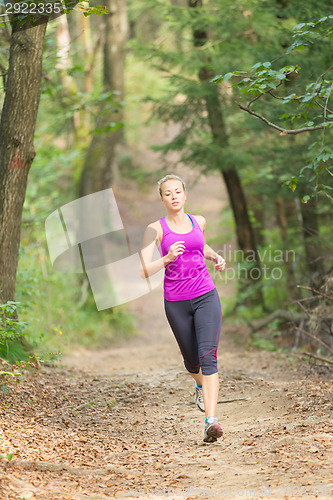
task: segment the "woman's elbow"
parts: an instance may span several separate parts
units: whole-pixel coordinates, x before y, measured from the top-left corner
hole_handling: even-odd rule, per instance
[[[141,278],[144,279],[148,278],[148,275],[146,267],[145,267],[141,265],[140,264],[139,273]]]

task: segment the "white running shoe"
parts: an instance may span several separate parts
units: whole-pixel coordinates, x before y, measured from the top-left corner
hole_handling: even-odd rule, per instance
[[[204,401],[203,397],[202,388],[197,387],[197,385],[196,384],[195,397],[195,403],[199,410],[203,412],[205,411],[204,405]]]

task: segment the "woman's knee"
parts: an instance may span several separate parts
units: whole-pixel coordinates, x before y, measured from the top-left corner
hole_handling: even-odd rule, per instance
[[[196,374],[199,373],[200,369],[200,363],[196,364],[192,364],[185,360],[184,361],[184,365],[187,371],[190,373]]]
[[[210,375],[215,373],[218,371],[217,364],[217,349],[213,349],[212,351],[201,357],[200,364],[203,376],[204,375]]]

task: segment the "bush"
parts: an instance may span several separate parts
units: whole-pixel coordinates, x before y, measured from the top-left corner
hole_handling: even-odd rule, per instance
[[[22,336],[25,325],[26,327],[26,322],[17,320],[17,305],[19,302],[9,301],[4,304],[0,304],[0,357],[10,359],[14,356],[16,360],[18,355],[25,360],[26,354],[24,348],[18,341]],[[13,352],[13,345],[15,352]]]

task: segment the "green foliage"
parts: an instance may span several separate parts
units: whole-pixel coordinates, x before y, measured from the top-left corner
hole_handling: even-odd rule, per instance
[[[282,80],[288,80],[288,76],[292,73],[298,73],[300,68],[296,66],[287,66],[280,68],[277,70],[273,70],[271,62],[257,63],[252,67],[252,73],[245,77],[242,77],[238,83],[233,84],[233,87],[237,87],[241,94],[246,96],[249,94],[252,96],[259,96],[257,95],[268,93],[280,86]],[[214,77],[210,82],[214,83],[228,82],[233,76],[237,77],[247,73],[244,71],[234,71],[234,72]],[[297,95],[293,94],[284,98],[285,102],[290,102],[292,97]]]
[[[227,1],[213,0],[196,9],[190,9],[187,2],[148,1],[131,3],[150,10],[153,17],[162,16],[164,20],[153,40],[140,38],[140,43],[132,42],[133,54],[161,72],[168,84],[164,94],[153,97],[148,90],[146,102],[153,105],[154,119],[175,125],[176,132],[171,139],[153,148],[164,156],[166,165],[171,168],[170,153],[176,152],[177,161],[206,173],[212,170],[236,169],[242,181],[251,209],[255,204],[258,211],[264,212],[262,234],[264,241],[263,251],[268,248],[295,251],[296,256],[293,268],[296,281],[306,279],[307,274],[299,205],[296,214],[288,214],[288,241],[282,244],[281,232],[276,223],[276,197],[282,197],[287,206],[296,197],[307,204],[313,197],[322,197],[318,201],[323,212],[329,211],[330,182],[330,142],[332,133],[329,110],[324,118],[323,106],[329,108],[330,88],[331,81],[325,72],[331,63],[330,17],[322,15],[329,10],[329,3],[325,0],[319,5],[311,0],[305,10],[303,2],[297,0],[282,8],[280,3]],[[261,284],[266,306],[271,309],[286,306],[290,298],[286,276],[287,272],[285,262],[273,263],[264,258],[261,262],[282,277],[277,280],[268,272]],[[283,130],[296,127],[314,128],[323,124],[323,128],[306,133],[291,136],[277,133],[262,121],[254,120],[249,114],[240,112],[236,101],[239,97],[241,103],[248,98],[260,113]],[[222,147],[213,137],[207,115],[206,100],[216,99],[216,92],[221,106],[227,136]],[[312,15],[317,15],[319,20],[312,28],[316,34],[306,33]],[[199,77],[203,67],[208,74],[221,75],[206,82]],[[241,301],[255,292],[252,286],[240,291]],[[193,39],[196,30],[202,34],[200,41]],[[259,309],[245,312],[251,315],[260,314]],[[323,218],[321,231],[325,231],[326,219]],[[288,49],[292,42],[296,44],[289,54]],[[244,265],[244,272],[249,271]]]
[[[307,146],[309,153],[309,161],[300,166],[299,172],[294,168],[294,174],[281,185],[288,186],[294,193],[299,182],[308,185],[308,194],[302,197],[303,202],[307,202],[311,196],[325,195],[332,201],[331,188],[325,181],[331,175],[330,168],[333,163],[333,151],[327,142],[332,138],[333,118],[333,80],[327,78],[332,69],[325,55],[328,51],[332,51],[333,29],[333,16],[325,16],[314,22],[300,23],[295,26],[292,31],[295,41],[285,50],[284,55],[267,62],[254,64],[249,72],[234,70],[225,74],[214,77],[211,83],[220,83],[230,85],[239,92],[240,96],[244,98],[252,98],[243,109],[260,119],[270,126],[280,131],[282,136],[291,133],[304,133],[322,130],[322,137],[315,142]],[[274,114],[274,105],[270,104],[269,118],[267,118],[267,106],[268,100],[276,99],[279,103],[279,110],[282,106],[285,108],[278,118]],[[287,55],[290,63],[282,67],[274,68]],[[293,81],[297,81],[297,92],[288,92],[290,86],[295,87]],[[305,61],[301,64],[290,64],[294,58]],[[295,52],[301,49],[306,53],[300,58]],[[315,73],[312,66],[309,73],[309,59],[314,61]],[[258,107],[258,111],[254,112],[252,107],[255,102]],[[323,55],[319,59],[317,51],[321,51]]]
[[[75,182],[79,177],[85,154],[91,135],[116,130],[125,125],[117,120],[117,113],[127,105],[120,101],[118,91],[104,91],[101,51],[97,43],[96,50],[91,56],[93,60],[89,61],[80,40],[73,38],[70,49],[69,67],[64,69],[60,62],[55,23],[49,23],[44,46],[42,92],[35,137],[35,147],[37,154],[29,174],[27,192],[23,210],[22,233],[17,279],[16,296],[21,305],[19,325],[24,326],[24,333],[32,347],[39,352],[41,362],[57,359],[60,352],[79,344],[91,348],[104,346],[133,334],[133,316],[124,306],[99,313],[90,295],[85,302],[81,294],[82,276],[61,274],[52,270],[46,248],[44,226],[46,217],[54,210],[78,197]],[[140,60],[136,60],[128,78],[129,87],[155,87],[160,93],[164,86],[157,71],[147,74]],[[138,132],[142,113],[136,99],[135,90],[130,93],[129,113],[131,117],[131,133],[136,135],[138,143],[142,142]],[[0,354],[12,361],[26,359],[19,350],[21,346],[8,338],[14,333],[6,325],[7,339]],[[105,8],[83,2],[75,8],[85,15],[107,13]],[[96,44],[102,19],[89,18],[92,34],[92,44]],[[88,65],[93,66],[93,92],[86,93],[84,84]],[[0,62],[5,71],[8,64],[8,45],[4,48],[0,43]],[[96,125],[98,119],[106,114],[114,114],[115,119],[102,126]],[[139,168],[133,177],[140,178]]]
[[[79,4],[73,9],[81,12],[82,12],[85,17],[87,17],[94,14],[98,16],[102,14],[109,14],[109,13],[108,9],[104,6],[100,5],[95,5],[90,7],[88,1],[84,1],[84,2],[77,3]],[[72,9],[65,12],[70,13]]]
[[[6,352],[10,343],[11,343],[20,337],[22,334],[26,325],[26,323],[17,319],[17,305],[19,302],[9,301],[4,304],[0,304],[0,356],[5,351]]]
[[[53,362],[59,359],[63,353],[79,345],[94,349],[109,345],[113,341],[125,338],[133,334],[133,316],[122,306],[104,311],[98,311],[92,297],[88,295],[86,301],[82,303],[80,276],[60,273],[53,270],[45,246],[45,239],[44,228],[37,225],[32,232],[23,229],[17,279],[17,290],[16,295],[22,305],[20,312],[20,318],[26,322],[25,335],[34,352],[39,352],[40,362]]]
[[[29,359],[29,355],[25,349],[20,343],[13,341],[8,341],[0,346],[0,357],[7,360],[10,364],[22,361],[26,361]]]
[[[122,307],[98,313],[90,295],[86,301],[82,301],[82,277],[57,273],[52,270],[45,244],[44,221],[52,211],[77,197],[75,182],[79,177],[86,149],[92,134],[108,132],[124,126],[116,120],[118,110],[124,108],[127,123],[125,133],[128,150],[123,149],[118,157],[121,179],[130,178],[142,184],[147,177],[130,148],[146,148],[162,121],[174,127],[175,136],[157,149],[165,154],[166,164],[171,168],[167,154],[176,150],[177,162],[196,167],[202,172],[236,167],[250,200],[262,200],[266,219],[265,248],[281,246],[281,238],[274,221],[276,196],[282,196],[287,201],[298,195],[306,204],[314,194],[322,198],[321,213],[326,214],[332,174],[331,130],[326,124],[323,130],[293,137],[280,136],[260,122],[239,111],[235,103],[236,92],[252,99],[263,93],[263,97],[255,101],[258,111],[283,127],[313,127],[322,122],[323,115],[314,98],[324,107],[330,99],[330,74],[323,74],[331,57],[331,30],[326,30],[331,18],[322,19],[323,11],[328,12],[329,1],[293,1],[283,8],[284,2],[262,2],[258,0],[219,0],[205,1],[199,15],[185,3],[166,0],[129,0],[129,13],[133,34],[127,49],[126,75],[127,103],[120,102],[116,93],[103,91],[101,51],[94,53],[93,91],[88,94],[84,89],[85,70],[90,63],[80,41],[71,41],[71,67],[60,69],[54,22],[48,26],[43,63],[43,88],[35,140],[37,155],[30,172],[22,226],[22,240],[18,273],[17,296],[22,308],[20,316],[26,323],[24,332],[43,360],[56,358],[60,352],[79,344],[88,347],[99,347],[130,334],[133,328],[132,316]],[[222,148],[213,142],[205,108],[205,98],[216,91],[216,85],[209,83],[203,89],[198,74],[204,64],[214,75],[222,72],[224,76],[218,87],[229,142]],[[288,299],[284,263],[276,264],[284,273],[280,280],[268,279],[263,282],[263,291],[269,307],[285,304]],[[288,247],[298,250],[298,259],[295,263],[296,278],[304,278],[306,274],[299,222],[291,217],[288,221]],[[220,230],[225,242],[235,237],[231,211],[227,209],[228,223]],[[105,13],[102,8],[83,3],[76,7],[85,15]],[[193,34],[195,30],[207,30],[209,37],[201,46],[194,46]],[[246,319],[263,314],[259,309],[239,309],[238,314]],[[96,119],[105,112],[114,112],[115,119],[96,127]],[[91,18],[92,44],[97,43],[99,22]],[[7,66],[7,47],[0,47],[0,64]],[[321,226],[321,236],[330,237],[329,222]],[[153,106],[155,111],[147,132],[147,120]],[[291,45],[290,29],[296,24],[294,35]],[[252,68],[244,73],[233,68]],[[327,111],[326,120],[332,121],[331,113]],[[311,74],[323,76],[318,82]],[[308,22],[316,16],[319,21]]]
[[[101,5],[96,5],[90,6],[88,1],[84,1],[76,5],[75,0],[62,0],[50,2],[37,2],[34,0],[25,0],[25,2],[10,2],[4,1],[0,2],[0,6],[2,14],[3,20],[0,24],[0,29],[10,22],[15,22],[20,27],[29,29],[29,26],[36,26],[43,22],[49,22],[63,14],[70,14],[73,10],[81,12],[86,17],[94,14],[98,16],[109,13],[106,7]],[[11,16],[10,20],[7,19]]]
[[[262,336],[262,334],[257,333],[253,335],[249,341],[248,346],[251,346],[256,348],[260,350],[263,350],[271,352],[277,350],[277,346],[275,341],[276,333],[272,334],[273,333],[267,334],[265,335],[267,336]]]

